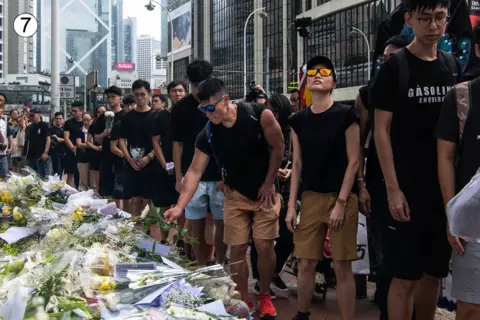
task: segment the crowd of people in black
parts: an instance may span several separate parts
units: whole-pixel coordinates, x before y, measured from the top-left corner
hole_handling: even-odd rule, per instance
[[[337,297],[342,320],[354,320],[356,292],[352,264],[357,258],[357,234],[359,211],[367,217],[377,285],[375,299],[381,312],[380,319],[434,319],[441,279],[447,277],[453,250],[454,283],[452,293],[457,300],[457,320],[480,318],[480,290],[478,274],[465,271],[480,264],[479,244],[451,236],[445,212],[445,204],[467,184],[480,166],[477,96],[477,71],[462,73],[461,66],[453,56],[438,50],[437,43],[444,33],[448,14],[448,0],[407,0],[405,19],[415,36],[395,36],[385,43],[384,62],[378,75],[367,85],[360,89],[354,106],[334,101],[331,96],[336,87],[336,68],[327,56],[315,56],[306,65],[306,85],[312,95],[312,106],[300,109],[300,91],[291,91],[290,99],[280,94],[268,95],[261,86],[252,84],[252,93],[239,101],[232,100],[222,80],[212,78],[213,66],[208,61],[196,60],[187,66],[188,84],[174,80],[167,87],[168,97],[152,94],[149,82],[138,80],[132,84],[133,94],[123,97],[121,89],[113,86],[105,90],[109,105],[98,107],[94,115],[84,111],[82,103],[72,103],[72,117],[64,123],[63,113],[56,113],[51,126],[43,122],[38,111],[20,112],[13,110],[8,121],[0,119],[0,172],[2,176],[27,164],[44,177],[51,172],[65,177],[67,183],[82,190],[95,189],[101,197],[113,199],[119,208],[138,216],[147,204],[160,208],[167,221],[181,224],[197,242],[191,247],[181,240],[176,243],[200,266],[212,263],[228,264],[241,297],[250,308],[254,308],[248,296],[249,269],[246,262],[249,245],[252,270],[258,297],[258,312],[261,318],[273,319],[277,311],[272,301],[276,291],[288,290],[280,274],[290,254],[299,259],[297,279],[297,320],[309,319],[318,261],[323,258],[326,237],[330,239]],[[149,233],[164,244],[171,240],[171,235],[151,225]],[[475,50],[480,57],[480,30],[478,26]],[[0,94],[0,116],[7,98]]]

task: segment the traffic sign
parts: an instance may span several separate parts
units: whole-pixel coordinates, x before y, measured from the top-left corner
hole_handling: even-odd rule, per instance
[[[38,27],[38,22],[36,18],[32,14],[26,13],[22,13],[15,18],[14,23],[14,29],[17,35],[21,37],[27,38],[31,37],[36,34]]]
[[[60,78],[60,99],[65,99],[74,100],[75,98],[75,76],[73,75],[61,75]]]

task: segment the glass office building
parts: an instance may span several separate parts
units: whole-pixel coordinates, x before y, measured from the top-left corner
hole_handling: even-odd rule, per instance
[[[96,70],[98,71],[99,85],[105,88],[109,85],[108,81],[112,63],[112,43],[108,41],[112,26],[111,16],[112,0],[60,0],[60,72],[79,75],[83,86],[84,74]],[[42,18],[41,29],[38,34],[41,39],[41,50],[36,52],[40,63],[40,70],[51,71],[51,41],[50,37],[51,31],[51,0],[42,0],[38,9]]]

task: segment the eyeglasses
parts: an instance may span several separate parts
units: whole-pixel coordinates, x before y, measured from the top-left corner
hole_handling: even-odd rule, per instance
[[[443,16],[441,17],[421,17],[417,19],[419,23],[422,27],[429,27],[434,20],[437,26],[442,26],[446,25],[448,18],[447,16]]]
[[[307,76],[311,77],[315,77],[318,73],[323,77],[327,77],[331,75],[333,71],[332,69],[322,68],[320,69],[311,69],[307,70]]]
[[[138,98],[144,98],[146,97],[146,93],[142,92],[140,93],[134,93],[134,96]]]
[[[198,108],[202,113],[211,112],[215,112],[216,108],[215,106],[223,99],[223,95],[220,99],[213,104],[205,106],[199,105]]]

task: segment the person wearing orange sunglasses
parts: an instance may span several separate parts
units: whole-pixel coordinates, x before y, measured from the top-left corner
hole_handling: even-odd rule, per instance
[[[309,320],[311,299],[315,289],[315,270],[318,262],[323,256],[326,234],[330,232],[331,245],[337,284],[337,297],[342,319],[354,319],[356,292],[351,262],[357,259],[358,198],[355,192],[355,182],[360,156],[359,120],[354,107],[333,101],[331,94],[336,85],[336,76],[333,63],[326,56],[316,56],[307,62],[307,87],[312,93],[312,105],[297,112],[288,119],[291,129],[291,140],[293,144],[293,163],[288,211],[285,220],[287,227],[294,235],[294,255],[300,259],[297,280],[297,313],[293,320]],[[296,207],[301,182],[303,192],[301,198],[301,215],[298,219]]]

